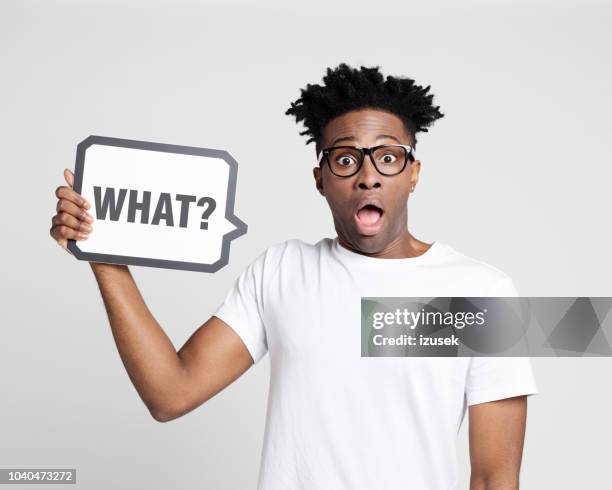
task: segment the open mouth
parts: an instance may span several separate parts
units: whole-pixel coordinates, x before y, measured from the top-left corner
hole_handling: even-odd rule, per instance
[[[371,235],[377,233],[382,225],[384,210],[376,205],[368,204],[358,209],[355,215],[355,220],[360,233],[366,235]]]

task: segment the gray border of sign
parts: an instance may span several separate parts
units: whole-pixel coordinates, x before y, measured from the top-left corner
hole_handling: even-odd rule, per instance
[[[79,249],[77,240],[69,239],[67,246],[77,259],[87,261],[183,270],[205,272],[215,272],[228,263],[231,241],[247,233],[247,224],[234,215],[234,208],[236,188],[238,163],[227,151],[221,150],[125,139],[93,135],[90,135],[77,145],[73,190],[81,194],[84,169],[85,155],[87,148],[95,144],[192,155],[203,156],[223,159],[229,165],[229,177],[227,198],[225,212],[225,218],[237,228],[223,236],[221,258],[217,261],[211,264],[177,261],[85,252]]]

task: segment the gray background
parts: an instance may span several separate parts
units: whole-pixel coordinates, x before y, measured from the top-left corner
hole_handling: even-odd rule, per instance
[[[466,254],[493,264],[512,275],[521,296],[610,296],[612,234],[603,217],[611,215],[610,125],[612,76],[609,60],[611,8],[602,2],[462,2],[402,2],[402,9],[385,0],[352,2],[309,1],[307,8],[279,2],[205,4],[193,2],[3,1],[0,5],[0,111],[4,220],[0,365],[0,467],[76,467],[81,488],[254,489],[263,434],[269,365],[268,357],[199,409],[165,425],[153,420],[133,388],[116,350],[90,266],[67,255],[48,235],[64,166],[73,167],[77,143],[90,134],[226,149],[239,161],[236,214],[249,225],[249,233],[232,243],[229,265],[214,274],[133,267],[132,271],[149,306],[177,348],[212,314],[239,273],[267,246],[293,237],[313,242],[335,234],[326,201],[316,192],[312,176],[313,150],[284,111],[307,82],[320,83],[325,67],[339,63],[380,65],[385,73],[408,76],[429,85],[446,117],[421,136],[415,152],[422,162],[421,180],[410,202],[410,229],[419,239],[445,241]],[[540,394],[530,399],[522,488],[610,489],[609,461],[612,438],[609,375],[612,359],[534,359]],[[466,424],[460,433],[461,478],[468,481]]]

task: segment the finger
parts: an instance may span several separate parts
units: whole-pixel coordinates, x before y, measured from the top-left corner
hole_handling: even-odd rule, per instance
[[[73,255],[74,255],[69,249],[67,245],[68,245],[68,243],[67,239],[66,239],[60,238],[62,239],[57,240],[57,242],[68,254]]]
[[[74,185],[74,175],[72,171],[68,168],[64,168],[64,177],[70,189],[73,189]],[[89,202],[81,196],[80,196],[84,201],[85,202],[84,207],[88,210],[91,206]]]
[[[91,225],[65,212],[60,212],[52,218],[52,225],[64,225],[82,233],[89,234],[94,229]]]
[[[56,208],[56,212],[65,212],[81,220],[89,223],[93,223],[94,219],[92,215],[87,212],[81,207],[80,207],[71,201],[63,198],[58,200]]]
[[[57,242],[62,248],[70,253],[71,253],[67,247],[67,239],[60,238],[62,239],[57,240]]]
[[[62,239],[85,240],[88,238],[88,235],[84,233],[78,231],[65,225],[55,224],[51,227],[50,232],[51,236],[59,243]]]
[[[70,169],[66,168],[64,170],[64,177],[66,181],[70,187],[71,188],[73,187],[74,177],[74,175]]]
[[[87,200],[78,193],[71,188],[67,186],[60,186],[55,190],[55,195],[59,198],[63,198],[73,202],[79,206],[85,209],[90,209],[90,205]]]

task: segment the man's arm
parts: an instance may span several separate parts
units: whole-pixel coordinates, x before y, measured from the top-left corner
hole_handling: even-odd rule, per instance
[[[185,414],[200,405],[235,380],[254,363],[252,356],[237,333],[219,318],[213,316],[200,327],[177,353],[172,343],[150,312],[142,298],[127,266],[90,262],[101,292],[114,338],[121,358],[131,380],[140,396],[155,419],[159,421],[167,421]],[[58,199],[49,234],[67,253],[72,254],[66,245],[69,239],[86,240],[93,229],[94,218],[87,211],[92,205],[73,189],[74,175],[70,169],[66,168],[63,175],[67,185],[59,186],[55,192]]]
[[[193,410],[237,379],[253,364],[253,359],[243,342],[233,329],[214,315],[194,332],[182,348],[177,352],[172,343],[148,309],[127,266],[90,262],[101,292],[116,345],[123,363],[134,386],[153,417],[160,422],[169,421]]]
[[[519,477],[525,434],[527,407],[527,396],[518,396],[505,399],[471,405],[469,409],[469,438],[471,469],[470,490],[517,490],[519,486]]]

